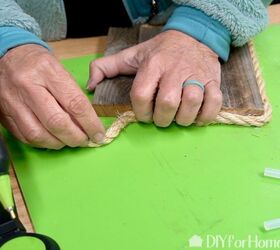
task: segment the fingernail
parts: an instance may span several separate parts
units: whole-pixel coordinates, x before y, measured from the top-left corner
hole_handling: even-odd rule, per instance
[[[90,78],[87,83],[87,85],[86,89],[88,90],[92,90],[92,86],[91,88],[92,84],[92,79]]]
[[[99,144],[102,144],[105,138],[105,135],[104,134],[99,132],[100,133],[96,133],[94,136],[95,142]]]
[[[89,91],[93,91],[95,89],[91,86],[87,86],[86,90],[87,89]]]

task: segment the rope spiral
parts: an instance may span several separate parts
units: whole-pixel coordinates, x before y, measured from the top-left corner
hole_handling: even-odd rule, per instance
[[[235,114],[223,111],[220,112],[215,119],[212,124],[234,124],[244,126],[254,126],[258,127],[262,126],[271,120],[272,116],[272,108],[268,101],[268,99],[265,90],[265,83],[261,75],[259,64],[257,57],[255,53],[254,47],[252,42],[249,42],[248,45],[252,60],[257,82],[262,100],[264,107],[264,114],[260,116],[246,115],[248,116]],[[138,122],[133,111],[127,111],[119,116],[116,120],[106,132],[105,134],[105,138],[102,144],[98,144],[90,141],[89,140],[88,147],[99,147],[111,143],[120,133],[125,127],[131,123]]]

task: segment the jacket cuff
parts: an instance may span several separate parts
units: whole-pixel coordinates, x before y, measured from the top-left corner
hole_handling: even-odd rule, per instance
[[[164,31],[169,30],[177,30],[189,35],[206,45],[214,51],[219,57],[225,61],[227,61],[229,56],[231,40],[231,36],[229,31],[219,22],[206,15],[206,14],[199,10],[191,7],[185,6],[178,6],[174,11],[172,15],[166,24],[163,29]]]
[[[37,44],[42,46],[49,50],[50,50],[49,46],[43,41],[35,35],[32,33],[24,29],[16,27],[10,26],[2,26],[4,27],[0,27],[0,57],[4,56],[7,52],[8,50],[24,44]]]

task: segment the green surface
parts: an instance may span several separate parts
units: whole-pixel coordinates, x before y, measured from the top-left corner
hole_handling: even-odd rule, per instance
[[[14,239],[9,241],[1,247],[1,250],[46,250],[46,248],[43,242],[40,240],[34,237],[30,237],[24,236],[25,237],[20,237],[14,238]]]
[[[188,239],[196,233],[205,240],[207,235],[233,235],[238,239],[247,239],[249,235],[263,239],[280,239],[280,231],[264,232],[263,225],[264,220],[280,217],[280,181],[262,177],[264,167],[280,168],[280,119],[279,102],[280,82],[279,77],[280,59],[280,26],[275,26],[270,28],[256,38],[255,42],[264,77],[267,83],[267,89],[273,108],[273,122],[261,128],[251,128],[223,125],[184,128],[174,124],[170,128],[160,129],[152,125],[134,124],[128,127],[117,140],[108,146],[96,149],[73,149],[67,148],[59,152],[33,149],[20,143],[7,135],[16,169],[36,230],[41,233],[49,235],[58,241],[63,250],[132,250],[180,250],[189,249]],[[91,56],[64,61],[65,66],[69,69],[84,89],[88,77],[88,66]],[[108,126],[113,119],[106,118],[104,121]],[[232,247],[224,248],[220,245],[217,249],[236,249]],[[250,248],[257,249],[257,245]]]

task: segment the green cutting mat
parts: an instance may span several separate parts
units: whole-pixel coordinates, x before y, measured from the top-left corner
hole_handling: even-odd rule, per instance
[[[280,230],[266,232],[261,228],[265,220],[280,217],[280,181],[262,177],[264,167],[280,168],[280,76],[280,26],[272,26],[256,38],[255,42],[263,73],[267,86],[267,91],[273,106],[273,122],[261,128],[251,128],[223,125],[216,125],[205,127],[197,127],[193,126],[186,128],[174,125],[166,129],[161,129],[152,125],[136,124],[131,125],[122,133],[118,139],[108,146],[96,149],[64,149],[58,152],[46,150],[33,149],[18,142],[7,135],[15,166],[33,222],[37,231],[51,236],[57,240],[63,250],[181,250],[190,249],[188,239],[195,234],[201,236],[204,241],[203,249],[207,249],[207,238],[212,239],[209,235],[231,236],[246,240],[249,236],[261,239],[280,239]],[[74,76],[83,89],[88,77],[88,64],[93,57],[90,56],[62,61],[64,65]],[[214,249],[237,249],[233,247],[221,246]],[[109,126],[112,118],[101,119]],[[253,244],[251,249],[261,249]]]

